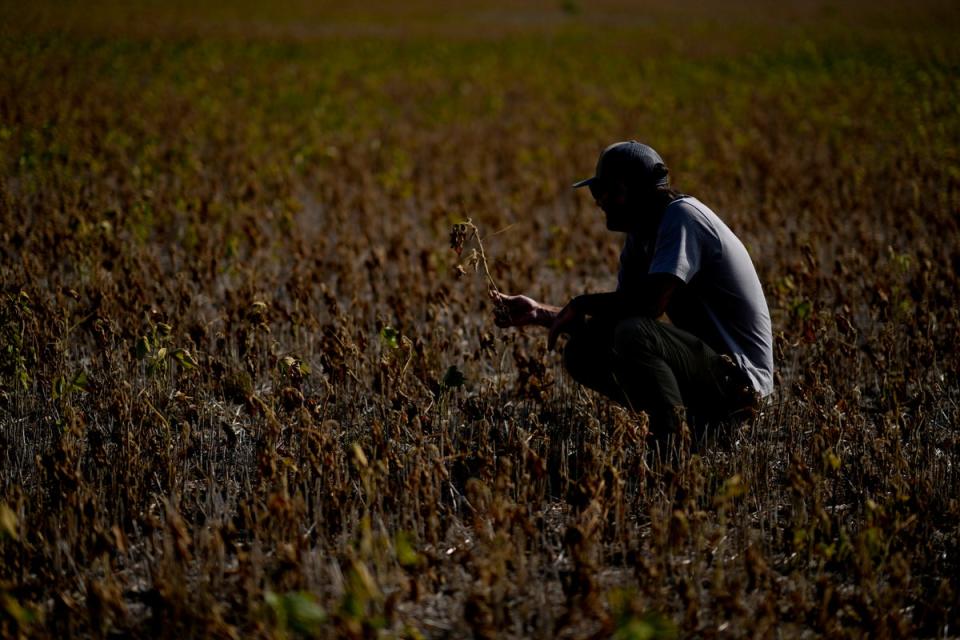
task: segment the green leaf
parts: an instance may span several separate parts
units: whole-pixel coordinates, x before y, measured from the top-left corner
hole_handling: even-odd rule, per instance
[[[152,350],[151,344],[149,338],[146,336],[142,336],[136,341],[135,352],[137,359],[141,360],[145,358]]]
[[[617,640],[651,640],[656,637],[656,631],[653,626],[644,620],[631,619],[617,629],[613,637]]]
[[[403,568],[415,568],[421,564],[421,557],[416,551],[410,536],[405,532],[400,532],[396,535],[395,542],[395,551],[398,562]]]
[[[31,313],[30,304],[31,306],[32,301],[30,297],[25,291],[21,290],[19,294],[19,298],[18,302],[21,310],[27,314]]]
[[[88,377],[86,373],[81,371],[76,375],[71,383],[70,391],[81,391],[86,392],[87,390],[86,386],[88,381]]]
[[[198,364],[189,351],[185,349],[177,349],[171,354],[184,368],[189,369],[197,368]]]
[[[308,593],[300,592],[295,592],[284,595],[284,603],[287,613],[287,618],[290,628],[300,633],[312,635],[318,632],[318,626],[324,622],[326,618],[325,611],[318,605]]]
[[[79,391],[86,392],[87,390],[86,386],[88,382],[88,378],[86,373],[81,371],[72,378],[64,376],[59,376],[54,379],[52,385],[52,399],[57,399],[68,396],[72,393]]]
[[[806,300],[800,300],[795,302],[792,310],[794,315],[800,320],[805,320],[810,317],[812,310],[812,304]]]
[[[392,349],[397,349],[399,346],[399,341],[400,333],[394,327],[386,326],[380,331],[380,336],[385,345]]]
[[[309,593],[301,591],[291,592],[281,595],[271,591],[266,591],[264,595],[265,602],[272,609],[277,621],[278,626],[282,629],[288,628],[298,633],[310,636],[319,634],[319,627],[326,619],[326,614]]]
[[[281,370],[285,373],[297,373],[301,375],[308,375],[311,371],[310,366],[291,355],[287,355],[280,359],[278,363]]]

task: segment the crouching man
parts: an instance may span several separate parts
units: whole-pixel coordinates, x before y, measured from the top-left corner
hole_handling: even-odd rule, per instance
[[[522,295],[501,295],[496,321],[500,327],[537,325],[549,328],[548,346],[553,350],[560,334],[570,335],[564,351],[564,366],[575,380],[634,410],[648,413],[653,434],[661,444],[678,435],[685,419],[696,428],[719,422],[733,415],[750,415],[773,387],[771,319],[759,279],[744,245],[714,212],[697,199],[670,189],[667,166],[653,148],[635,141],[615,143],[601,153],[594,176],[572,186],[587,187],[605,216],[608,230],[625,233],[616,291],[578,295],[561,308],[544,304]],[[665,313],[670,322],[660,320]]]

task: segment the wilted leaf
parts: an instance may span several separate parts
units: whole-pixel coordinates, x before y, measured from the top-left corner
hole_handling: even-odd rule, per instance
[[[835,471],[839,469],[841,465],[841,461],[839,457],[832,450],[828,450],[824,455],[824,466]]]
[[[15,540],[19,540],[17,528],[17,517],[13,510],[5,503],[0,503],[0,533],[4,536],[9,537]]]
[[[36,617],[33,611],[24,607],[21,603],[11,596],[5,593],[0,593],[0,611],[4,612],[19,624],[25,626],[35,621]]]
[[[366,564],[358,560],[354,560],[351,562],[353,573],[352,585],[357,589],[362,589],[364,598],[366,599],[373,598],[380,598],[382,595],[379,587],[375,579]]]
[[[714,505],[720,505],[725,504],[745,494],[747,489],[742,477],[739,473],[734,475],[726,479],[714,499]]]
[[[456,365],[451,365],[447,370],[442,381],[442,386],[447,389],[455,388],[463,386],[466,380],[464,374],[458,369]]]
[[[450,232],[450,247],[459,255],[461,254],[465,241],[466,241],[469,228],[466,223],[457,223],[452,226]]]
[[[368,461],[366,456],[363,450],[359,444],[355,443],[352,448],[355,462],[361,467],[368,467]]]

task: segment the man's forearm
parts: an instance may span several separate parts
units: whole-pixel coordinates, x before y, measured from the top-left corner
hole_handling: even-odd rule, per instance
[[[670,274],[653,274],[647,278],[644,288],[639,291],[628,293],[620,291],[580,295],[570,302],[579,313],[588,316],[611,318],[619,318],[635,316],[660,317],[666,310],[670,299],[677,287],[683,281]]]
[[[551,305],[542,303],[539,302],[534,314],[534,324],[548,328],[552,327],[553,324],[562,308]]]
[[[635,296],[628,296],[616,290],[616,292],[610,292],[587,294],[580,295],[573,299],[571,303],[576,310],[586,316],[609,318],[624,317],[636,315],[653,315],[651,305],[645,304]]]

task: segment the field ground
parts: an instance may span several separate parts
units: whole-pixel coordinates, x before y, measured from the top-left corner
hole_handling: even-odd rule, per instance
[[[66,3],[41,0],[0,5],[0,636],[435,637],[948,637],[960,630],[960,351],[960,233],[960,10],[954,2],[677,2],[464,2],[443,12],[422,1],[351,8],[315,3]],[[552,302],[612,287],[621,238],[608,232],[588,195],[570,190],[607,143],[630,137],[651,143],[669,162],[676,186],[712,206],[748,245],[765,287],[776,331],[777,391],[756,421],[740,426],[728,443],[701,448],[670,470],[646,463],[643,416],[630,414],[570,382],[539,331],[496,330],[480,273],[454,278],[458,257],[447,245],[451,224],[469,218],[479,227],[497,286]]]

